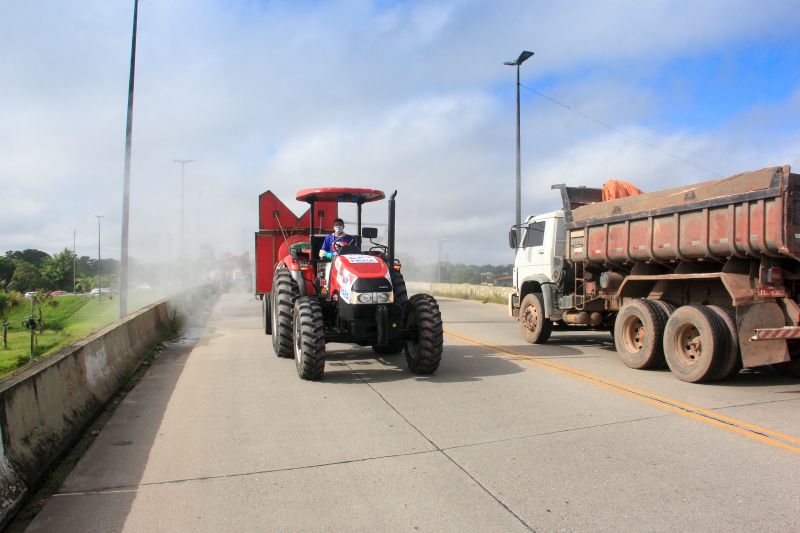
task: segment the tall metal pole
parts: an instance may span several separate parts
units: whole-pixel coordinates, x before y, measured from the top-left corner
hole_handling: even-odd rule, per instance
[[[515,223],[517,226],[521,226],[521,146],[520,123],[520,66],[518,63],[516,66],[516,193],[515,214],[516,212]]]
[[[523,50],[516,60],[504,62],[504,65],[516,67],[516,177],[515,226],[521,226],[521,162],[520,117],[520,65],[535,54],[529,51]]]
[[[127,111],[124,174],[124,185],[123,192],[121,250],[120,273],[120,298],[119,317],[123,317],[127,314],[128,290],[128,252],[130,173],[131,161],[132,131],[133,102],[134,92],[136,46],[138,9],[138,0],[134,0],[134,8],[131,53],[129,81]]]
[[[181,232],[180,255],[181,270],[184,268],[185,258],[184,259],[185,246],[184,242],[185,234],[185,168],[186,164],[194,162],[193,160],[172,160],[175,162],[181,164]],[[183,281],[183,276],[180,277]]]
[[[441,255],[442,247],[443,243],[448,239],[442,237],[439,241],[437,272],[437,282],[442,283],[442,264]]]
[[[98,292],[98,300],[101,300],[102,296],[101,264],[101,219],[105,217],[104,215],[95,215],[98,220],[98,253],[97,270]]]
[[[76,231],[74,228],[73,233],[73,289],[73,295],[76,294],[76,265],[77,261],[76,248]]]

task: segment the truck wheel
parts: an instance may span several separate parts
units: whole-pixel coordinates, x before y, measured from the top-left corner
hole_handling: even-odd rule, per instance
[[[650,299],[647,301],[651,302],[660,308],[665,314],[664,324],[675,310],[677,306],[669,302],[663,300],[657,299]],[[665,357],[662,356],[658,368],[668,368]],[[663,335],[661,340],[658,345],[662,347],[662,355],[663,353]]]
[[[272,322],[271,299],[271,293],[266,293],[263,298],[262,315],[262,323],[265,335],[272,335]]]
[[[707,307],[719,317],[722,321],[728,334],[728,352],[717,372],[710,379],[716,381],[726,380],[735,375],[741,370],[742,364],[739,349],[738,335],[735,323],[735,313],[733,309],[711,305]]]
[[[372,349],[376,354],[387,355],[394,355],[398,354],[404,350],[405,346],[405,342],[401,340],[395,340],[384,346],[372,345]]]
[[[705,306],[697,305],[687,305],[677,309],[668,320],[664,333],[664,351],[669,368],[681,380],[694,383],[705,381],[713,377],[727,357],[729,349],[727,328],[721,318],[714,312]]]
[[[392,270],[391,273],[391,279],[394,295],[395,304],[405,304],[408,300],[407,290],[403,275],[400,271]],[[393,353],[399,353],[398,351]]]
[[[416,374],[430,374],[436,371],[441,361],[443,346],[443,328],[441,314],[437,303],[434,297],[426,294],[416,294],[409,299],[406,308],[406,318],[405,322],[409,337],[405,344],[405,350],[406,360],[410,371]]]
[[[519,323],[520,331],[523,338],[526,342],[534,344],[544,344],[549,338],[552,331],[552,322],[545,317],[544,308],[544,301],[541,293],[529,293],[523,299],[520,306]]]
[[[661,306],[652,301],[638,298],[627,303],[620,309],[615,321],[614,339],[617,352],[625,365],[635,369],[652,369],[663,365],[664,355],[662,347],[662,337],[667,319],[666,313]]]
[[[287,270],[281,269],[276,271],[273,281],[272,301],[270,306],[272,313],[272,339],[274,351],[277,356],[283,358],[289,358],[293,357],[292,337],[293,333],[293,319],[294,305],[299,296],[299,289]]]
[[[320,304],[314,297],[301,297],[295,302],[293,318],[294,322],[293,349],[298,374],[301,379],[308,380],[319,380],[323,377],[325,362],[325,337],[323,316]]]

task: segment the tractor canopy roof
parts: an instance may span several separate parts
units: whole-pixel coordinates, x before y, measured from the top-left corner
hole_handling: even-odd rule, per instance
[[[347,188],[330,187],[326,188],[315,188],[299,190],[295,198],[299,201],[312,202],[340,202],[363,203],[371,202],[381,200],[385,198],[385,194],[381,191],[373,189],[359,188]]]

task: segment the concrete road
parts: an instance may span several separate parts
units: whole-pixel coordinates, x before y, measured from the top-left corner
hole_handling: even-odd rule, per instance
[[[189,338],[168,347],[121,405],[69,477],[29,527],[29,531],[525,531],[800,531],[800,382],[765,372],[747,372],[724,384],[692,385],[678,381],[667,371],[631,371],[618,362],[609,334],[555,333],[548,345],[524,345],[503,306],[441,299],[447,334],[443,365],[434,377],[409,375],[402,355],[374,359],[370,349],[328,344],[329,361],[323,383],[299,381],[292,361],[274,357],[269,337],[261,333],[259,303],[244,295],[223,295],[205,330],[189,331]]]

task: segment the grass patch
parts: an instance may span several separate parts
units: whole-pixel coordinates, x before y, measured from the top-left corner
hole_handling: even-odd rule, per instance
[[[36,334],[36,348],[34,358],[38,359],[48,355],[67,345],[100,329],[118,318],[119,301],[115,298],[100,300],[79,296],[66,296],[55,299],[60,303],[54,307],[46,305],[43,310],[43,319],[46,327],[45,332]],[[0,377],[4,377],[30,362],[30,332],[22,326],[22,321],[30,315],[30,302],[26,300],[12,312],[9,319],[8,349],[0,348]]]

